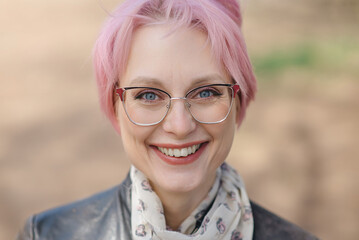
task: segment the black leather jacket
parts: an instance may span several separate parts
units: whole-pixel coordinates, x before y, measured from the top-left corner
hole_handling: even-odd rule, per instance
[[[123,183],[113,188],[83,200],[37,214],[29,218],[25,226],[18,236],[17,240],[103,240],[131,240],[131,214],[130,210],[131,200],[131,180],[128,175]],[[309,233],[269,212],[251,201],[254,220],[254,240],[263,239],[289,240],[294,239],[318,239]]]

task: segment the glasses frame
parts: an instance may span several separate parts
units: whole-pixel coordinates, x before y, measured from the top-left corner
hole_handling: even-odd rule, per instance
[[[119,96],[120,99],[122,103],[127,116],[130,121],[136,125],[141,126],[151,126],[156,125],[163,121],[167,115],[171,107],[172,100],[184,100],[186,104],[186,106],[191,116],[198,122],[204,124],[215,124],[220,123],[226,120],[228,116],[231,111],[233,103],[233,100],[240,91],[240,88],[238,84],[208,84],[210,85],[205,85],[191,89],[185,95],[185,97],[171,97],[171,95],[165,91],[157,88],[149,87],[116,87],[115,90],[116,95]],[[190,105],[187,100],[187,97],[190,92],[195,91],[201,88],[206,87],[210,87],[212,86],[225,86],[229,87],[232,91],[232,97],[230,106],[228,112],[224,118],[218,121],[214,122],[206,122],[200,121],[194,116],[193,115],[190,109],[189,110]],[[136,89],[140,89],[138,88],[145,88],[159,91],[169,96],[169,101],[165,115],[158,121],[154,123],[145,124],[134,122],[129,115],[126,109],[124,99],[124,94],[126,90]]]

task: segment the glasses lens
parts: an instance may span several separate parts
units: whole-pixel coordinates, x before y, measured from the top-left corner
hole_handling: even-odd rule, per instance
[[[168,109],[170,98],[166,93],[157,89],[147,88],[135,88],[131,89],[127,89],[124,93],[124,99],[123,103],[126,112],[131,121],[137,124],[142,125],[150,125],[155,124],[159,122],[166,116]]]
[[[233,99],[233,90],[229,86],[217,85],[210,85],[194,89],[188,93],[186,97],[189,104],[188,108],[194,118],[198,121],[204,123],[216,123],[222,121],[226,118],[230,111]]]

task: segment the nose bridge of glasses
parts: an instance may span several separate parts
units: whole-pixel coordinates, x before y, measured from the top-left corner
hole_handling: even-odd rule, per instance
[[[186,97],[171,97],[170,100],[180,100],[181,99],[186,100]]]
[[[191,106],[189,102],[188,102],[186,97],[172,97],[171,96],[170,101],[175,100],[184,100],[185,102],[185,106],[188,108]]]

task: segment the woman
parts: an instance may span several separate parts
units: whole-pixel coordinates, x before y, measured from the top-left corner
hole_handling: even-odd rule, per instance
[[[104,26],[94,48],[94,63],[102,108],[122,138],[125,150],[132,163],[129,175],[121,185],[81,201],[41,213],[30,218],[18,239],[203,239],[315,239],[311,235],[250,202],[241,179],[237,172],[224,162],[230,150],[236,128],[242,122],[248,103],[254,98],[256,83],[241,31],[241,16],[238,4],[233,0],[127,0],[117,9]]]

